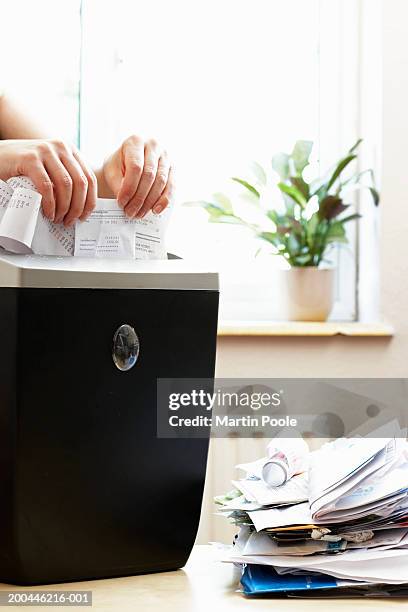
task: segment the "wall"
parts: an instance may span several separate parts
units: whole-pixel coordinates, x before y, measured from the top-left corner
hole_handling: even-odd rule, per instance
[[[408,32],[408,2],[404,0],[385,0],[382,7],[383,66],[382,183],[380,265],[381,273],[380,299],[383,318],[395,327],[395,335],[392,339],[370,338],[285,338],[225,337],[218,339],[217,376],[225,377],[408,377],[408,201],[408,47],[406,43]],[[261,456],[264,444],[259,440],[212,440],[206,489],[198,541],[202,543],[212,540],[229,541],[235,529],[228,527],[226,519],[214,515],[213,496],[231,489],[230,480],[235,476],[233,467],[237,462]]]

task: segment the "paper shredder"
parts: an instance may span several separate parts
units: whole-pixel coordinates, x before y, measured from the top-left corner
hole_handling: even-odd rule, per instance
[[[127,575],[176,569],[186,564],[198,527],[207,460],[208,439],[161,439],[156,436],[156,378],[210,378],[214,376],[218,299],[218,275],[180,260],[147,262],[3,255],[0,259],[1,396],[0,413],[0,582],[29,585]],[[120,352],[131,331],[130,352]]]

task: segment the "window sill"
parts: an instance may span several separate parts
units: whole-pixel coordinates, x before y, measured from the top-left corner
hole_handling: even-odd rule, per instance
[[[384,322],[371,323],[331,321],[327,322],[301,322],[247,321],[228,321],[224,320],[219,322],[218,331],[218,336],[266,336],[331,337],[339,335],[350,337],[390,337],[394,335],[394,330],[392,326]]]

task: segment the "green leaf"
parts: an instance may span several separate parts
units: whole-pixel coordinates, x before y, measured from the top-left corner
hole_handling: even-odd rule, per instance
[[[378,206],[380,202],[380,197],[379,193],[375,188],[371,186],[369,189],[372,196],[373,200],[375,206]]]
[[[241,220],[233,215],[219,215],[215,216],[210,214],[208,221],[210,223],[215,223],[234,224],[238,224],[242,225],[243,224]]]
[[[278,214],[276,210],[272,209],[268,211],[267,210],[266,214],[269,219],[278,226],[283,225],[287,225],[288,223],[288,215],[284,214]]]
[[[319,203],[327,194],[327,187],[328,177],[323,178],[319,178],[311,182],[309,186],[310,194],[309,198],[314,197],[312,196],[317,196]]]
[[[287,244],[289,254],[295,254],[299,251],[300,245],[297,236],[293,233],[292,232],[289,236]]]
[[[277,233],[269,232],[261,232],[258,234],[259,238],[260,238],[265,240],[274,246],[278,248],[282,246],[282,239]]]
[[[369,173],[373,181],[373,172],[370,168],[365,170],[354,174],[346,180],[341,184],[341,189],[343,189],[349,185],[355,185],[359,184],[359,182],[365,174]]]
[[[368,189],[370,192],[375,206],[378,206],[380,202],[380,195],[378,191],[375,186],[375,178],[374,173],[372,169],[367,169],[352,176],[341,184],[341,191],[346,190],[350,185],[356,189]],[[365,174],[369,174],[371,179],[371,185],[366,185],[360,181]]]
[[[355,152],[359,146],[363,141],[362,137],[361,139],[360,137],[354,145],[353,145],[349,151],[349,154],[351,154]]]
[[[284,181],[288,179],[290,172],[290,167],[289,163],[290,157],[287,153],[279,153],[274,155],[272,159],[272,167],[277,173],[282,181]]]
[[[216,203],[205,201],[196,201],[194,202],[186,202],[185,205],[192,206],[199,206],[205,209],[209,216],[209,223],[224,223],[243,224],[243,221],[238,217],[224,208],[223,206]]]
[[[264,186],[267,184],[267,177],[266,173],[264,169],[260,164],[255,161],[251,162],[251,167],[252,171],[258,182],[260,184]]]
[[[338,222],[339,223],[343,224],[353,220],[357,220],[357,219],[361,218],[361,215],[357,213],[355,213],[353,214],[343,218],[339,219]]]
[[[225,217],[233,217],[235,216],[215,206],[214,206],[209,205],[205,207],[205,209],[208,214],[210,218],[209,220],[212,222],[217,222],[219,219],[221,223],[225,221],[220,220]]]
[[[328,192],[333,185],[347,166],[354,160],[355,160],[357,156],[353,154],[351,154],[341,160],[336,167],[326,187],[326,192]]]
[[[306,228],[307,234],[307,239],[309,246],[312,246],[314,239],[315,234],[319,223],[319,220],[318,213],[314,213],[310,219],[308,220]]]
[[[325,219],[330,220],[337,216],[347,209],[348,205],[345,205],[340,197],[332,195],[328,195],[320,202],[318,214],[321,219]]]
[[[311,265],[312,259],[312,255],[310,254],[305,254],[307,255],[303,255],[297,256],[295,257],[292,265],[295,267],[302,267],[307,265]]]
[[[304,197],[306,201],[309,200],[310,195],[309,186],[304,180],[302,177],[290,177],[290,181],[298,190]]]
[[[300,140],[295,143],[295,145],[291,155],[298,176],[301,176],[303,171],[309,163],[310,154],[311,154],[313,146],[313,141]]]
[[[266,212],[267,217],[277,225],[279,224],[279,216],[276,210],[272,209]]]
[[[331,224],[326,235],[326,243],[329,244],[335,242],[341,242],[346,243],[348,242],[343,224],[342,222],[338,221]]]
[[[219,216],[224,215],[226,211],[221,207],[217,205],[210,203],[204,203],[204,205],[203,206],[208,213],[215,216]]]
[[[233,209],[231,201],[226,195],[220,192],[218,192],[213,194],[213,197],[216,203],[222,205],[223,209],[229,212],[233,212]]]
[[[236,177],[232,177],[232,180],[242,185],[243,186],[254,195],[258,198],[260,198],[260,194],[258,190],[252,185],[248,182],[242,179]]]
[[[283,201],[285,206],[286,213],[290,215],[294,215],[295,206],[298,204],[290,196],[285,193],[282,192]]]
[[[291,185],[287,185],[286,183],[280,182],[277,187],[284,193],[289,196],[297,203],[302,207],[306,206],[307,201],[303,195],[295,186]]]

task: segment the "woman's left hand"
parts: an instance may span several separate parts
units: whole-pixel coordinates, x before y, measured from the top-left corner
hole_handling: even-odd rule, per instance
[[[100,197],[115,197],[127,216],[131,218],[142,218],[151,210],[156,214],[161,213],[172,200],[174,189],[173,174],[166,151],[161,148],[156,141],[152,139],[145,141],[139,136],[131,136],[122,143],[121,147],[106,159],[101,171],[97,173]]]

